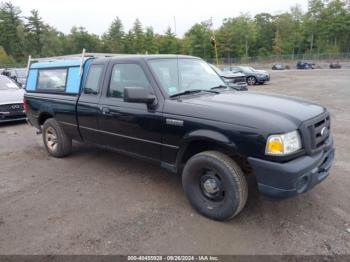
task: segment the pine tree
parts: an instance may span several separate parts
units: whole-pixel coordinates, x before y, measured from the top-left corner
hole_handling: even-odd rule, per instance
[[[142,25],[139,19],[136,19],[133,26],[132,31],[134,38],[134,49],[136,53],[141,54],[145,53],[146,49],[145,48],[145,44],[144,33],[142,27]]]
[[[20,60],[24,58],[23,56],[22,43],[21,39],[18,33],[18,28],[22,23],[20,18],[21,10],[10,2],[6,2],[1,4],[0,11],[0,21],[1,19],[0,28],[0,45],[5,49],[6,53],[12,55],[16,60]]]
[[[157,44],[153,29],[152,27],[148,27],[146,28],[145,37],[145,48],[147,53],[150,54],[154,54],[159,53],[159,49]]]
[[[110,26],[108,32],[102,36],[103,41],[107,52],[116,53],[123,53],[124,49],[124,40],[125,34],[123,30],[123,25],[121,19],[117,16]]]
[[[45,29],[45,26],[39,14],[38,10],[32,10],[31,12],[31,16],[27,17],[27,24],[26,22],[25,27],[27,34],[27,35],[26,39],[29,45],[28,48],[29,53],[31,53],[37,55],[41,55],[42,49],[42,36]]]

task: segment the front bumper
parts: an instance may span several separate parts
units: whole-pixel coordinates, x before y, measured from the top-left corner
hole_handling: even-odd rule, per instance
[[[268,75],[266,75],[261,77],[257,76],[257,78],[256,76],[257,82],[262,83],[270,81],[270,76]]]
[[[335,154],[335,150],[332,137],[331,139],[330,137],[329,146],[322,151],[312,156],[303,156],[286,163],[279,163],[253,158],[247,158],[250,164],[256,177],[260,193],[273,198],[288,198],[308,191],[327,177],[328,177],[329,173]]]
[[[228,85],[232,88],[236,90],[243,91],[248,91],[248,86],[246,82],[242,83],[229,83]]]

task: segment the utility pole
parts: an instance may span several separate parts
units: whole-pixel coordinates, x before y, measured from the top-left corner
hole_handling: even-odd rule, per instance
[[[176,37],[177,35],[177,27],[176,22],[176,18],[174,15],[174,31]]]
[[[213,45],[215,52],[216,61],[216,65],[219,66],[218,54],[216,41],[215,32],[214,27],[213,29],[213,25],[212,16],[209,21],[209,25],[211,29],[212,32],[211,43]]]

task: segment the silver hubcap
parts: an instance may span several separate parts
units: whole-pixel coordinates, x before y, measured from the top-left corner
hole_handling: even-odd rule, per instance
[[[52,127],[48,127],[46,130],[45,134],[45,138],[46,144],[50,151],[55,151],[57,147],[57,135],[55,131]]]
[[[248,84],[251,85],[255,84],[255,79],[251,77],[249,78],[248,79]]]
[[[203,187],[206,192],[210,194],[214,194],[218,192],[219,190],[219,188],[215,179],[211,178],[207,179],[203,184]]]

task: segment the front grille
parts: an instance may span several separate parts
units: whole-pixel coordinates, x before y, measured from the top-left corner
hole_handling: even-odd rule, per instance
[[[330,118],[329,114],[325,114],[327,115],[324,115],[319,118],[315,119],[315,121],[308,127],[310,132],[311,140],[311,148],[314,152],[322,148],[325,144],[330,135]]]
[[[235,83],[246,82],[246,78],[244,77],[236,77],[238,78],[234,78],[233,81]]]

